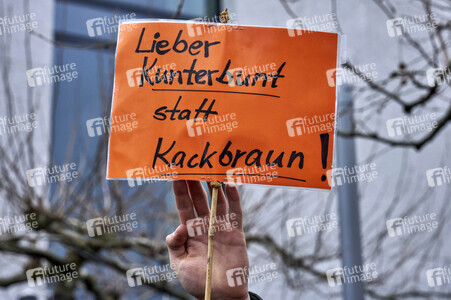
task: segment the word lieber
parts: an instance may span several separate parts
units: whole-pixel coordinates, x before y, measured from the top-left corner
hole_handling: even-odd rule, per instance
[[[265,87],[269,78],[272,78],[270,87],[273,88],[277,87],[277,79],[285,77],[281,73],[286,63],[282,63],[276,72],[250,74],[242,77],[243,72],[239,71],[235,76],[229,70],[231,63],[230,58],[227,62],[221,73],[219,69],[211,70],[202,69],[196,70],[197,58],[193,59],[190,69],[176,70],[165,70],[162,73],[162,68],[156,68],[155,77],[149,76],[149,72],[157,65],[158,58],[155,58],[148,68],[148,57],[144,55],[141,79],[139,86],[142,87],[145,81],[151,85],[162,83],[172,85],[177,77],[177,81],[181,86],[185,81],[187,85],[213,85],[213,79],[221,84],[230,84],[235,80],[236,86],[255,86],[258,81],[262,81],[262,86]],[[149,46],[149,40],[144,40],[147,46],[144,46],[143,40],[146,28],[142,28],[135,52],[138,53],[150,53],[160,55],[164,55],[172,51],[179,54],[187,51],[192,56],[196,56],[202,53],[204,58],[210,57],[210,47],[221,44],[219,40],[211,42],[207,40],[203,41],[197,40],[189,44],[187,41],[182,38],[183,30],[179,30],[178,34],[171,46],[170,41],[163,39],[159,40],[161,35],[157,31],[153,36],[153,41],[152,38]],[[218,73],[214,79],[212,75]]]

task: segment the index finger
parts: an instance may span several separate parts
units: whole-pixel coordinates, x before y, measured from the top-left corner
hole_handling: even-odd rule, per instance
[[[236,220],[238,223],[238,228],[242,230],[242,214],[243,216],[240,197],[238,191],[236,187],[233,183],[228,183],[226,186],[226,193],[228,198],[229,208],[229,215],[235,214]]]
[[[173,188],[179,217],[181,224],[186,224],[186,220],[194,219],[195,217],[193,206],[193,203],[188,192],[188,189],[186,180],[177,180],[173,182]]]

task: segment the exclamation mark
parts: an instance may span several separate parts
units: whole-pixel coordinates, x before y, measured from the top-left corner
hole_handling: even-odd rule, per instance
[[[329,134],[327,133],[323,134],[320,134],[321,144],[321,155],[322,165],[323,169],[326,169],[327,165],[328,150],[329,138]],[[323,174],[321,178],[322,181],[325,181],[327,178],[325,174]]]

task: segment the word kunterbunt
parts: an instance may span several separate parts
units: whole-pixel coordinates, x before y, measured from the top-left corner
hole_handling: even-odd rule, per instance
[[[144,55],[141,78],[139,85],[141,88],[146,81],[149,85],[166,84],[172,85],[175,83],[182,85],[207,85],[212,86],[214,81],[223,84],[234,84],[237,86],[253,86],[261,82],[262,87],[266,87],[268,79],[272,77],[270,88],[276,88],[278,79],[286,76],[281,74],[286,62],[281,63],[276,72],[247,74],[245,77],[243,72],[240,68],[230,69],[231,63],[230,58],[222,69],[196,69],[197,58],[193,59],[190,69],[174,70],[165,70],[160,67],[156,68],[158,60],[158,58],[154,58],[152,63],[148,65],[149,57]],[[142,49],[143,37],[145,33],[145,28],[143,28],[135,52],[138,53],[151,53],[159,55],[164,55],[172,51],[176,53],[182,53],[186,51],[192,56],[196,56],[203,52],[203,57],[208,58],[210,55],[210,47],[221,43],[218,41],[213,42],[196,40],[190,44],[185,40],[181,38],[183,31],[181,29],[171,47],[170,41],[164,40],[158,40],[160,33],[156,32],[153,40],[149,49]],[[155,66],[156,70],[152,70]],[[202,51],[197,49],[204,49]]]

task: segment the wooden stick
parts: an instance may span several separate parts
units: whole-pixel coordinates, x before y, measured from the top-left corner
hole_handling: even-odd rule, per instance
[[[216,216],[217,201],[219,189],[223,185],[218,181],[213,181],[209,183],[212,188],[212,199],[211,204],[209,224],[208,241],[207,264],[206,280],[205,291],[205,300],[211,300],[211,291],[213,264],[213,257],[214,235]],[[228,12],[226,8],[220,15],[221,23],[227,23],[229,19]]]
[[[218,189],[221,188],[221,183],[218,181],[213,181],[209,183],[212,188],[212,196],[209,225],[208,240],[207,266],[207,270],[205,292],[205,300],[210,300],[211,296],[212,270],[213,264],[213,254],[215,222],[216,220],[216,209],[217,205]]]

